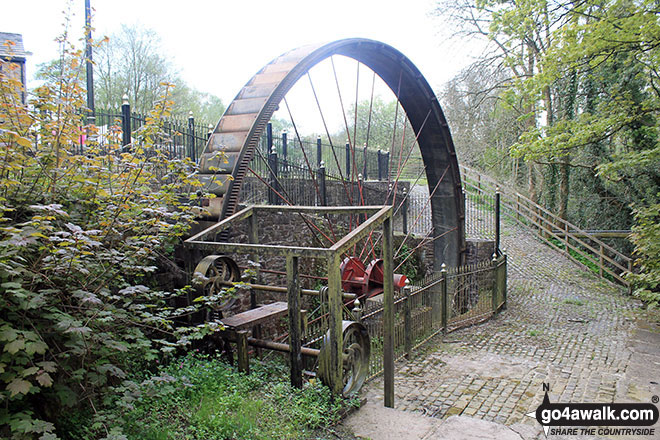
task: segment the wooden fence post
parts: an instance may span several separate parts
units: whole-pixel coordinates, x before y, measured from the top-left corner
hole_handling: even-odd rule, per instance
[[[241,330],[236,332],[237,338],[237,352],[238,370],[247,374],[249,373],[249,357],[248,353],[247,330]]]

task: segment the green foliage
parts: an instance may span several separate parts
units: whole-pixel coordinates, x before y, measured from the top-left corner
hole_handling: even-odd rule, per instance
[[[397,255],[394,261],[394,267],[399,267],[396,272],[403,274],[413,283],[420,280],[424,277],[423,267],[419,253],[412,249],[407,244],[402,244],[398,250]]]
[[[507,113],[491,115],[500,119],[510,111],[516,113],[521,133],[503,149],[490,137],[491,146],[482,147],[484,162],[475,164],[506,172],[517,182],[521,181],[519,170],[526,173],[527,195],[561,217],[587,229],[627,229],[633,227],[637,274],[631,276],[639,296],[654,302],[657,291],[658,267],[649,243],[657,242],[656,232],[658,217],[653,215],[654,208],[660,201],[660,121],[657,116],[660,105],[660,24],[656,1],[596,0],[574,3],[533,0],[515,1],[471,0],[454,5],[444,3],[451,13],[447,14],[457,24],[462,34],[481,35],[488,39],[493,50],[477,66],[503,65],[506,73],[498,81],[493,74],[480,91],[471,86],[463,99],[468,102],[476,96],[494,96]],[[458,128],[470,132],[474,140],[482,128],[473,124]],[[510,171],[499,165],[506,156],[502,152],[508,148],[511,160]],[[628,244],[616,244],[620,251],[631,251]]]
[[[200,184],[192,178],[194,166],[188,159],[171,161],[161,146],[167,141],[159,123],[170,113],[171,101],[165,96],[158,101],[128,152],[118,144],[122,133],[114,126],[106,145],[86,145],[84,154],[78,154],[81,134],[88,129],[93,139],[95,127],[85,127],[81,116],[86,96],[78,74],[82,53],[69,44],[65,34],[60,40],[62,51],[58,73],[37,90],[28,108],[19,101],[20,83],[11,75],[0,74],[0,292],[3,300],[0,304],[0,400],[0,435],[4,438],[55,438],[53,421],[64,411],[92,411],[102,413],[103,397],[109,388],[122,382],[132,370],[148,367],[156,360],[210,331],[208,326],[197,329],[175,328],[174,318],[195,308],[176,309],[170,306],[170,299],[183,292],[153,281],[169,251],[187,230],[194,216],[183,195]],[[106,427],[106,420],[98,418],[99,427]]]
[[[344,407],[357,403],[339,398],[332,399],[328,388],[316,382],[310,383],[300,390],[291,387],[286,379],[286,368],[278,365],[253,362],[250,375],[241,374],[217,358],[190,355],[174,361],[141,380],[126,380],[114,390],[112,409],[102,416],[111,422],[107,428],[112,432],[134,439],[186,438],[195,439],[286,439],[309,438],[312,430],[336,423]],[[69,430],[68,437],[81,439],[96,438],[100,427],[94,424],[95,415],[89,413],[86,421],[67,421],[63,423]]]
[[[656,203],[647,207],[640,208],[635,211],[636,224],[633,229],[632,240],[636,246],[635,252],[639,273],[627,274],[627,279],[635,285],[634,294],[653,307],[657,307],[660,303],[660,203]]]

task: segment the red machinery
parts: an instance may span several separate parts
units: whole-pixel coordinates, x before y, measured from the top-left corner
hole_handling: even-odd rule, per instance
[[[341,267],[342,291],[357,294],[360,299],[365,298],[369,298],[383,293],[383,259],[378,259],[372,260],[366,268],[363,262],[356,257],[348,257],[343,260]],[[407,276],[400,274],[393,275],[395,289],[399,289],[405,286]]]

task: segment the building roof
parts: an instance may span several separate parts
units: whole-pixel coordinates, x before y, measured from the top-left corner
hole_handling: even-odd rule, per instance
[[[31,54],[30,52],[26,52],[23,45],[23,40],[21,34],[12,33],[0,32],[0,57],[7,58],[11,58],[15,60],[25,60],[26,56]],[[6,44],[9,40],[15,44],[10,47]]]

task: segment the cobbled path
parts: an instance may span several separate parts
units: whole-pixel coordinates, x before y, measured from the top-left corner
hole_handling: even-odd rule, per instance
[[[508,425],[524,439],[546,438],[536,420],[524,414],[535,410],[543,398],[543,383],[549,384],[551,402],[649,402],[658,389],[654,381],[633,377],[629,367],[635,352],[634,336],[637,330],[641,304],[629,297],[624,289],[603,280],[577,266],[561,254],[538,241],[530,232],[521,227],[504,223],[502,241],[508,256],[508,308],[486,323],[456,331],[433,341],[411,361],[397,364],[395,380],[395,408],[442,419],[455,415],[471,416]],[[369,384],[366,398],[381,401],[382,397],[382,379]],[[660,380],[660,366],[656,361],[640,367],[650,369],[651,375]],[[652,325],[652,331],[658,333],[657,325]]]

